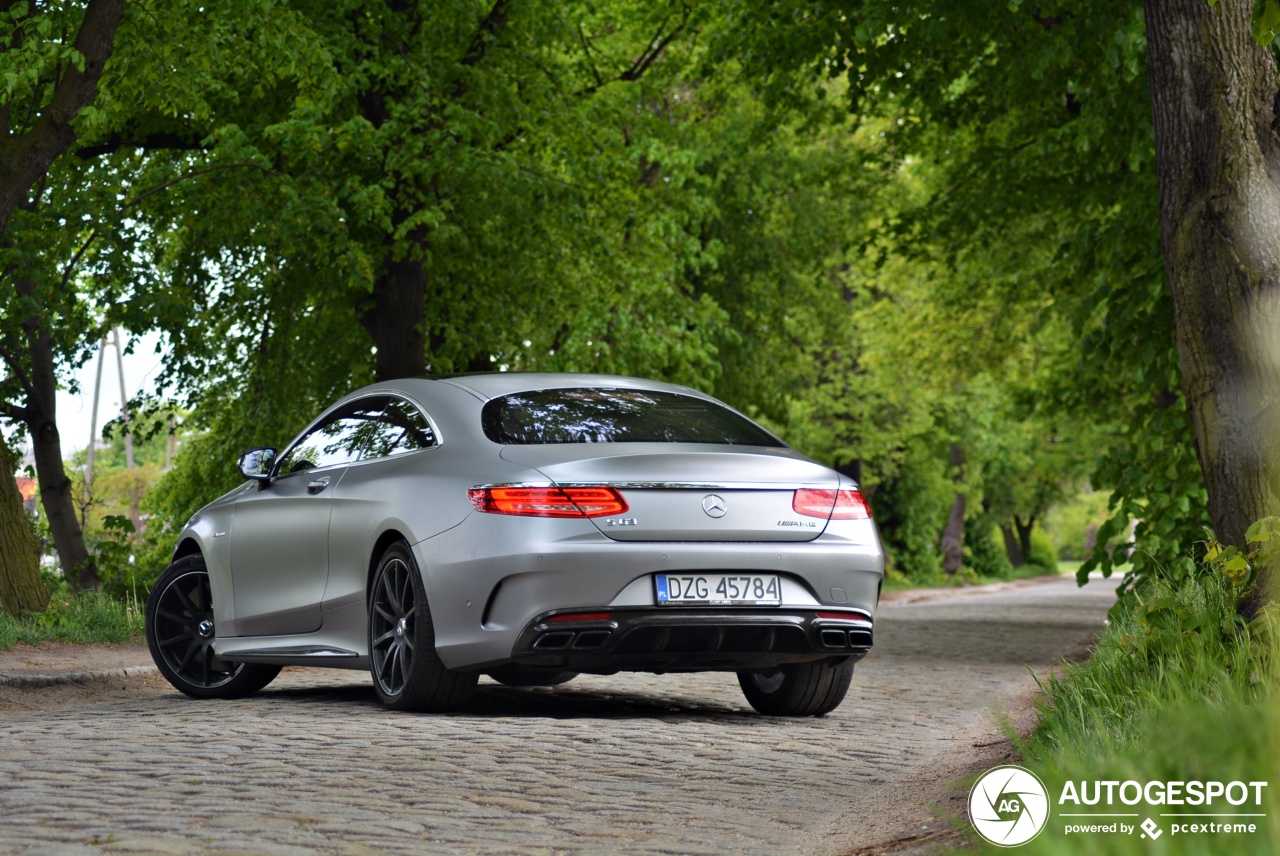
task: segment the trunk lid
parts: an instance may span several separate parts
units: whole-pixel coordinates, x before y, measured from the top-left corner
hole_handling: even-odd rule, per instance
[[[825,529],[827,520],[798,514],[792,508],[793,493],[800,488],[837,489],[839,475],[789,449],[759,448],[728,451],[722,446],[628,443],[624,444],[565,444],[506,446],[502,458],[535,469],[556,485],[611,485],[620,491],[631,508],[624,514],[591,519],[604,535],[616,541],[794,542],[815,540]]]

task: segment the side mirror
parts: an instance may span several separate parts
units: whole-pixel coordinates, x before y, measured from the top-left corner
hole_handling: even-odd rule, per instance
[[[268,480],[277,452],[276,448],[256,448],[245,452],[238,458],[238,469],[245,478],[257,481],[261,484]]]

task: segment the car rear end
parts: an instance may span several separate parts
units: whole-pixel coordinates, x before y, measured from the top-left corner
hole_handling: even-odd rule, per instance
[[[512,662],[530,667],[578,672],[764,670],[795,664],[855,661],[869,651],[883,571],[883,554],[868,504],[852,481],[803,457],[755,424],[711,398],[683,388],[611,379],[588,386],[578,382],[490,396],[481,413],[487,439],[501,447],[501,480],[472,484],[467,493],[475,512],[459,525],[423,545],[423,567],[458,611],[436,617],[438,651],[450,668],[485,668]]]

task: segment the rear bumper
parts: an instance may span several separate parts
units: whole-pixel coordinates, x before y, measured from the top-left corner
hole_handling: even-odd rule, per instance
[[[655,602],[654,573],[747,571],[780,575],[784,588],[781,605],[765,611],[774,616],[828,607],[874,613],[883,576],[883,554],[878,541],[857,544],[831,531],[808,543],[667,542],[614,542],[602,536],[589,521],[577,519],[515,518],[476,512],[451,530],[413,546],[422,573],[436,633],[437,652],[448,669],[478,669],[509,662],[520,652],[518,644],[526,628],[556,610],[665,611]]]
[[[565,611],[538,616],[523,629],[512,651],[513,660],[524,665],[592,673],[610,673],[618,671],[703,671],[769,668],[785,664],[818,661],[834,657],[862,659],[872,646],[872,623],[869,616],[851,611],[847,619],[822,618],[815,611],[790,609],[729,610],[709,608],[605,609],[606,617],[577,620]]]

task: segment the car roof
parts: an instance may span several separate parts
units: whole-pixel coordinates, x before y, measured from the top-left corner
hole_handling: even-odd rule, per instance
[[[616,375],[561,372],[491,372],[434,376],[425,379],[459,387],[487,400],[514,393],[545,389],[592,387],[603,388],[644,389],[669,392],[706,398],[705,394],[685,386]]]

